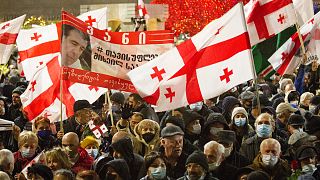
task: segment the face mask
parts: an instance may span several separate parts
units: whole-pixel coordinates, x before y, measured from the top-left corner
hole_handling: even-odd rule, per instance
[[[144,139],[146,143],[150,143],[154,138],[155,134],[151,133],[145,133],[147,134],[142,134],[142,138]]]
[[[270,136],[272,132],[271,129],[271,125],[263,124],[259,124],[261,125],[257,125],[257,130],[256,130],[258,137],[268,137]]]
[[[115,180],[116,179],[116,175],[109,173],[107,173],[105,179],[108,180]]]
[[[233,145],[232,144],[229,148],[225,148],[225,152],[224,155],[225,157],[229,157],[233,149]]]
[[[192,131],[193,134],[197,134],[197,135],[201,133],[201,125],[200,124],[196,124],[192,126],[193,130]]]
[[[298,131],[300,132],[304,132],[303,129],[304,128],[299,128]]]
[[[151,175],[154,179],[159,180],[157,179],[161,180],[159,179],[164,179],[166,175],[166,168],[160,167],[156,168],[152,167],[150,167]]]
[[[99,151],[97,150],[99,149],[86,149],[86,150],[90,156],[94,158],[94,160],[97,156]]]
[[[38,136],[43,139],[48,139],[46,138],[50,137],[51,133],[51,130],[41,130],[39,131],[38,132]]]
[[[209,171],[212,171],[216,169],[220,166],[220,162],[216,162],[216,163],[207,164],[209,165]]]
[[[203,101],[192,104],[189,105],[190,109],[196,111],[200,111],[202,108],[203,102],[201,102]]]
[[[245,125],[246,123],[246,118],[235,118],[234,121],[235,125],[239,127],[241,127]]]
[[[278,161],[278,157],[273,155],[262,155],[262,161],[264,165],[273,167],[274,166],[275,166]]]
[[[314,164],[306,164],[308,165],[304,165],[302,168],[302,172],[307,173],[312,173],[317,170],[317,169]]]
[[[21,151],[20,151],[23,158],[29,158],[34,156],[35,154],[35,150],[32,150],[28,148],[28,149],[23,147]]]
[[[295,105],[293,106],[298,106],[298,101],[291,101],[290,104]]]
[[[212,127],[210,128],[210,132],[212,135],[216,135],[219,131],[223,130],[223,128],[218,128]]]

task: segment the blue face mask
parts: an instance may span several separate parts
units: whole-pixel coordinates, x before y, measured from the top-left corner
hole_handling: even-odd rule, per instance
[[[234,120],[234,124],[239,127],[241,127],[245,125],[246,123],[246,118],[235,118]]]
[[[272,126],[267,124],[259,124],[261,125],[257,125],[256,134],[257,132],[258,137],[269,137],[271,135],[272,131]]]
[[[162,167],[156,167],[158,168],[150,167],[151,175],[155,180],[159,180],[158,179],[160,180],[165,178],[166,174],[166,168]]]
[[[50,137],[51,133],[52,134],[51,130],[39,130],[41,131],[37,131],[39,132],[37,133],[39,137],[43,139],[48,139],[46,138]]]

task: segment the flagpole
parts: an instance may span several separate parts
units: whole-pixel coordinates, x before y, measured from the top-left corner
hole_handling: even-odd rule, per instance
[[[296,21],[295,26],[297,30],[298,35],[300,43],[301,43],[301,47],[303,54],[306,54],[306,52],[303,40],[301,34],[299,25],[297,24],[298,20],[298,16],[296,10],[294,10],[295,14]]]
[[[258,112],[260,116],[261,113],[261,109],[259,93],[258,88],[258,79],[254,63],[254,59],[252,53],[252,49],[250,49],[251,63],[251,65],[254,77],[254,88],[256,92],[257,103],[258,107]],[[243,7],[243,3],[242,1],[238,3],[242,4],[241,5],[241,11],[243,18],[241,19],[245,20],[245,14],[244,11]],[[246,31],[248,32],[248,29],[246,23],[247,25],[246,21],[244,21]],[[250,40],[249,41],[250,43]]]
[[[61,61],[60,74],[60,131],[63,132],[64,132],[63,125],[63,102],[62,104],[63,100],[63,94],[62,96],[63,90],[63,82],[62,77],[63,73],[62,58],[62,49],[60,44]],[[62,33],[61,44],[62,42],[63,34],[64,30],[63,21],[63,16],[61,12],[62,18]],[[63,11],[63,7],[62,10],[60,11]]]

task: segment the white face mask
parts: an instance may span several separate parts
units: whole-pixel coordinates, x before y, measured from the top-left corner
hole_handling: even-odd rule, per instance
[[[264,155],[262,153],[262,161],[265,166],[270,166],[272,167],[276,165],[278,161],[278,157],[273,155],[268,155],[270,154]]]
[[[306,164],[308,165],[304,165],[302,168],[302,172],[305,173],[312,173],[317,170],[316,166],[313,164]]]
[[[221,164],[219,160],[215,163],[211,163],[207,165],[209,165],[209,171],[212,171],[218,168],[220,165]]]
[[[200,124],[196,124],[192,126],[193,130],[192,131],[193,134],[197,134],[197,135],[201,133],[201,125]]]
[[[211,127],[210,129],[210,133],[213,135],[217,135],[218,132],[224,129],[222,128]]]

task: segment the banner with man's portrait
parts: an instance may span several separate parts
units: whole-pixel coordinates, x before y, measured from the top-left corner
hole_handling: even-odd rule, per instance
[[[84,22],[63,11],[62,16],[63,28],[61,49],[63,70],[63,78],[82,83],[130,92],[136,92],[132,84],[126,74],[131,70],[155,58],[173,47],[174,40],[174,36],[172,32],[163,30],[159,31],[122,32],[111,32],[107,30],[99,30],[88,25]]]

